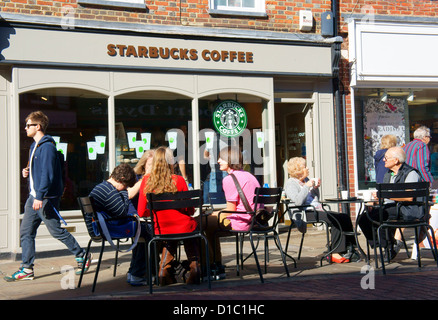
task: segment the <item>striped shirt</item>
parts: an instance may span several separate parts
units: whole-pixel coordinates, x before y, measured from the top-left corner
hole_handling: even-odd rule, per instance
[[[130,202],[129,200],[127,191],[118,191],[109,181],[104,181],[97,185],[90,193],[89,197],[93,198],[94,202],[93,203],[96,211],[104,211],[109,215],[113,217],[120,216],[124,216],[128,214],[128,210]]]
[[[431,183],[434,181],[433,177],[430,171],[430,153],[429,149],[425,143],[419,139],[414,139],[403,147],[406,154],[406,163],[419,171],[423,179]]]

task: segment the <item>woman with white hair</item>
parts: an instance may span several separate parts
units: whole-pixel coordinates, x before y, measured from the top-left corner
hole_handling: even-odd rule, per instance
[[[331,255],[331,261],[337,263],[344,263],[352,261],[358,261],[361,257],[353,250],[348,251],[348,248],[352,248],[356,244],[354,236],[347,236],[339,230],[339,224],[343,231],[353,232],[353,228],[350,216],[346,213],[330,212],[323,211],[319,198],[319,189],[321,182],[320,178],[316,181],[308,178],[309,174],[309,170],[306,165],[306,160],[301,157],[294,157],[289,160],[287,165],[288,171],[290,177],[287,181],[285,187],[286,196],[297,206],[306,205],[313,206],[318,211],[317,214],[320,220],[327,222],[331,230],[331,243],[335,244],[340,241],[339,245]],[[311,210],[306,210],[306,221],[314,221],[317,219],[315,211]]]
[[[381,183],[383,182],[383,178],[386,172],[387,172],[387,168],[385,167],[385,163],[383,160],[385,154],[388,149],[397,145],[397,137],[393,135],[390,134],[382,136],[380,144],[380,150],[378,150],[374,156],[374,160],[376,175],[376,181],[377,183]]]

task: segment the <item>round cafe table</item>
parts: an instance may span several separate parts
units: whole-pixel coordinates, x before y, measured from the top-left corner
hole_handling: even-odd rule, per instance
[[[366,254],[365,254],[360,245],[358,239],[358,223],[364,212],[364,200],[356,197],[351,197],[346,199],[340,198],[332,198],[326,199],[320,202],[324,211],[329,214],[327,210],[325,209],[326,205],[333,204],[346,204],[348,208],[348,213],[350,216],[350,206],[352,203],[356,203],[360,204],[360,208],[356,217],[356,223],[355,221],[354,231],[352,235],[354,235],[357,247],[360,253],[365,259],[368,265],[369,262]],[[329,256],[340,245],[341,239],[340,239],[333,249],[329,250],[329,252],[325,255],[324,255],[323,259]],[[343,231],[339,224],[340,231],[345,235],[350,235],[350,232]]]

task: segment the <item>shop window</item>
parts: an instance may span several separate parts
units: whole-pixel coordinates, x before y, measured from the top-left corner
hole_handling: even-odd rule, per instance
[[[115,132],[116,154],[116,165],[123,162],[135,167],[146,150],[154,149],[160,146],[170,147],[174,151],[175,173],[180,175],[187,179],[188,184],[194,185],[193,177],[192,140],[190,136],[192,122],[191,103],[192,100],[176,96],[170,93],[148,93],[146,92],[127,95],[115,98]]]
[[[20,168],[27,167],[30,146],[33,142],[32,138],[27,137],[24,128],[26,116],[34,111],[41,110],[49,117],[49,124],[46,134],[51,135],[56,141],[57,149],[63,152],[65,160],[65,187],[64,194],[61,200],[61,210],[72,210],[77,209],[77,197],[87,195],[95,185],[108,178],[108,148],[106,142],[108,134],[107,98],[81,90],[59,89],[52,89],[35,92],[20,94]],[[21,205],[22,211],[29,193],[26,179],[21,179]],[[106,141],[99,143],[99,150],[93,149],[93,154],[89,153],[90,148],[89,143],[96,143],[104,138]]]
[[[210,10],[210,14],[218,14],[241,15],[262,16],[266,16],[265,1],[263,0],[209,0]]]
[[[236,136],[230,137],[225,134],[221,134],[218,129],[214,124],[214,113],[218,105],[226,100],[220,100],[216,98],[199,100],[199,125],[200,131],[199,135],[201,184],[204,194],[204,203],[210,200],[214,203],[224,203],[224,193],[222,187],[222,180],[228,173],[219,170],[219,166],[217,162],[220,150],[230,145],[237,146],[241,148],[243,156],[244,167],[243,169],[253,173],[262,185],[264,184],[263,159],[263,148],[264,144],[257,143],[258,136],[257,132],[261,132],[262,126],[261,120],[262,104],[250,102],[238,102],[244,109],[248,120],[244,129],[241,133]]]
[[[436,97],[438,96],[438,90],[426,89],[415,89],[414,96],[408,97],[412,94],[412,90],[406,89],[396,89],[386,90],[377,89],[360,89],[355,92],[356,153],[357,161],[358,183],[359,189],[375,188],[376,182],[374,156],[379,149],[382,136],[388,134],[394,134],[397,138],[397,145],[402,146],[409,142],[413,139],[413,133],[419,126],[423,125],[431,129],[432,138],[429,146],[431,153],[438,152],[438,113],[436,112],[438,105]],[[433,159],[437,159],[438,153],[432,155],[431,167],[434,177],[438,179],[438,162]]]

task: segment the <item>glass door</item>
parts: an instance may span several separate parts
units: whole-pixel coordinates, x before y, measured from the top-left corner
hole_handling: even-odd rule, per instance
[[[307,164],[310,170],[310,175],[313,176],[315,171],[313,152],[313,135],[312,108],[313,104],[293,103],[275,103],[276,135],[277,178],[278,185],[283,187],[288,178],[287,165],[288,160],[293,157],[302,157],[307,160]]]

